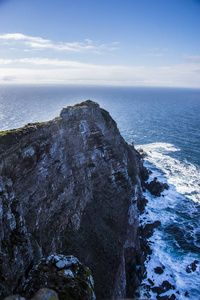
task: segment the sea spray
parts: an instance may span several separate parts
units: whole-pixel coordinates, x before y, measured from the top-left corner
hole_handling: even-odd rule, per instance
[[[162,283],[167,281],[173,288],[160,295],[166,295],[171,296],[173,293],[177,299],[188,299],[188,295],[193,299],[198,299],[199,295],[200,277],[200,264],[197,263],[195,271],[188,272],[190,265],[196,262],[200,262],[200,222],[198,217],[200,212],[199,199],[199,187],[198,183],[199,175],[199,171],[198,167],[186,161],[182,162],[172,157],[173,152],[181,151],[172,144],[156,143],[140,146],[147,152],[148,157],[144,164],[152,171],[149,181],[153,180],[156,176],[159,181],[169,183],[169,190],[165,190],[160,197],[152,196],[149,191],[144,192],[148,202],[145,211],[141,218],[142,225],[159,220],[161,221],[161,226],[154,230],[154,235],[148,239],[152,250],[151,257],[148,257],[146,263],[147,277],[142,283],[151,287],[149,293],[153,299],[156,294],[151,290],[162,285]],[[161,267],[164,266],[163,273],[158,275],[155,271],[156,267]],[[150,282],[154,283],[151,286]]]

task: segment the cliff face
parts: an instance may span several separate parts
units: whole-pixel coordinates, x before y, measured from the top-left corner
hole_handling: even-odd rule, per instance
[[[140,200],[141,191],[139,175],[143,170],[138,154],[133,147],[128,145],[121,136],[115,122],[106,111],[100,108],[98,104],[88,100],[78,105],[62,109],[60,116],[49,122],[27,125],[21,129],[0,133],[0,276],[2,295],[11,293],[18,292],[29,271],[43,256],[47,257],[51,253],[62,253],[66,255],[74,255],[82,262],[91,269],[95,284],[95,291],[97,298],[104,298],[121,297],[125,295],[131,296],[140,279],[134,271],[142,262],[140,256],[141,252],[138,234],[138,212],[137,205]],[[134,282],[129,278],[135,274]]]

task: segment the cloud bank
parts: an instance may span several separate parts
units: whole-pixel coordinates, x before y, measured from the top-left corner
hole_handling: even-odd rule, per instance
[[[48,39],[44,39],[40,37],[35,37],[29,36],[19,33],[10,33],[8,34],[4,34],[0,35],[0,43],[5,45],[9,45],[17,44],[23,46],[23,47],[32,49],[41,50],[49,49],[57,51],[81,52],[88,52],[101,53],[101,51],[106,50],[111,51],[116,50],[118,46],[118,42],[114,42],[108,45],[107,44],[103,44],[99,42],[95,42],[89,39],[86,39],[82,42],[74,41],[76,42],[63,42],[55,43]]]
[[[0,44],[4,47],[4,55],[6,52],[6,58],[0,58],[0,83],[33,84],[89,84],[94,84],[126,86],[153,86],[176,87],[183,87],[200,88],[200,56],[186,54],[182,56],[183,63],[175,64],[170,66],[154,67],[142,65],[117,65],[99,64],[97,58],[96,63],[90,63],[90,53],[96,54],[103,53],[116,50],[120,43],[114,42],[109,44],[104,44],[87,39],[82,42],[63,42],[55,43],[50,40],[39,37],[28,36],[20,33],[0,34]],[[76,53],[77,60],[61,59],[60,53],[63,51]],[[151,51],[145,55],[158,57],[163,55],[157,48],[149,50]],[[88,54],[87,59],[88,62],[80,62],[82,52]],[[48,50],[54,50],[52,57],[43,57],[48,55]],[[10,48],[14,49],[10,52],[5,50]],[[15,56],[15,49],[19,50]],[[33,57],[33,53],[39,56]],[[165,48],[163,53],[167,51]],[[66,57],[70,56],[67,54]]]
[[[0,76],[0,83],[5,83],[5,78],[11,78],[10,82],[21,83],[39,83],[72,84],[76,83],[87,84],[101,84],[110,85],[133,86],[169,86],[173,87],[177,86],[182,87],[193,87],[200,88],[200,63],[195,63],[179,64],[166,67],[125,66],[116,65],[112,66],[93,64],[89,64],[76,61],[52,59],[32,58],[23,58],[25,59],[4,60],[0,60],[0,65],[2,66]],[[16,63],[20,64],[20,68],[14,67]]]

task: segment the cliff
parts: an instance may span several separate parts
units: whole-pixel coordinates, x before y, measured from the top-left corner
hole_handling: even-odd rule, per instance
[[[23,285],[30,271],[38,262],[42,258],[54,253],[73,254],[83,263],[91,269],[95,284],[95,291],[97,298],[112,298],[133,297],[135,291],[144,272],[143,259],[139,237],[138,209],[141,205],[141,182],[140,177],[145,175],[140,156],[133,146],[128,145],[121,136],[115,122],[110,116],[108,112],[100,108],[98,104],[89,100],[80,104],[62,109],[60,116],[49,122],[29,124],[22,128],[0,133],[0,275],[1,297],[6,295],[23,291]],[[24,296],[31,297],[31,293]]]

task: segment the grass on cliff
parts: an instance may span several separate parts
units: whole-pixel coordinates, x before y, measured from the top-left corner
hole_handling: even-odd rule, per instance
[[[37,128],[42,126],[48,122],[41,122],[39,123],[30,123],[22,127],[16,129],[12,129],[4,131],[0,131],[0,146],[7,147],[9,147],[16,143],[22,136],[29,132],[33,131]]]

